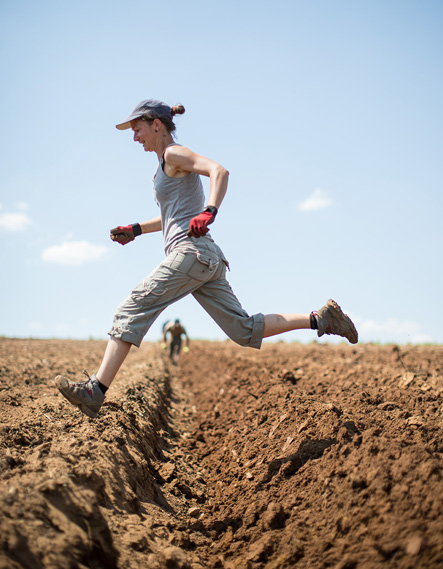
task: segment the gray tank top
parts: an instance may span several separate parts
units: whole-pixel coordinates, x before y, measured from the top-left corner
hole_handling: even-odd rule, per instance
[[[160,208],[164,241],[165,253],[169,254],[175,245],[181,241],[187,238],[190,220],[204,209],[205,198],[202,183],[199,175],[195,173],[189,173],[181,178],[169,177],[164,172],[164,152],[154,177],[154,198]],[[173,143],[167,147],[177,144]]]

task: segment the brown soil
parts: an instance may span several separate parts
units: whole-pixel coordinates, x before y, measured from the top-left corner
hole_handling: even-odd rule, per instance
[[[192,342],[190,353],[182,356],[178,367],[172,367],[158,345],[147,343],[132,351],[107,396],[107,403],[96,420],[88,419],[63,399],[53,386],[53,377],[62,371],[72,379],[82,380],[81,370],[96,371],[106,343],[95,341],[19,340],[2,338],[0,342],[0,569],[148,568],[153,569],[284,569],[443,568],[443,347],[266,344],[260,352],[238,347],[231,343]]]

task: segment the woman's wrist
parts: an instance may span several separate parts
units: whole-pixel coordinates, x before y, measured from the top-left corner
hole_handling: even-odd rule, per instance
[[[213,206],[207,206],[203,211],[211,213],[213,216],[215,218],[218,212],[218,211],[217,207]]]
[[[132,224],[132,228],[134,236],[134,237],[139,236],[142,234],[142,229],[140,224],[138,223],[134,223],[136,224]]]

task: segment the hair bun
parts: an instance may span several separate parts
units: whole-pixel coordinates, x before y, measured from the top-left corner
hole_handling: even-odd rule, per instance
[[[176,115],[177,114],[184,114],[185,110],[184,106],[182,104],[178,103],[176,105],[172,107],[172,116]]]

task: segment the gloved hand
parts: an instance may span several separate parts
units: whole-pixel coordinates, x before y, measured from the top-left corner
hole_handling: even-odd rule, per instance
[[[189,347],[187,346],[186,345],[183,349],[184,353],[188,353],[189,351]]]
[[[167,345],[164,341],[161,345],[161,347],[164,351],[167,347]]]
[[[112,240],[124,245],[134,240],[136,236],[138,236],[142,234],[140,223],[130,225],[126,226],[119,226],[115,228],[110,230],[110,236]]]
[[[207,227],[210,224],[214,221],[217,214],[217,208],[214,206],[208,206],[203,212],[191,219],[188,232],[188,237],[197,237],[205,236],[209,231]]]

